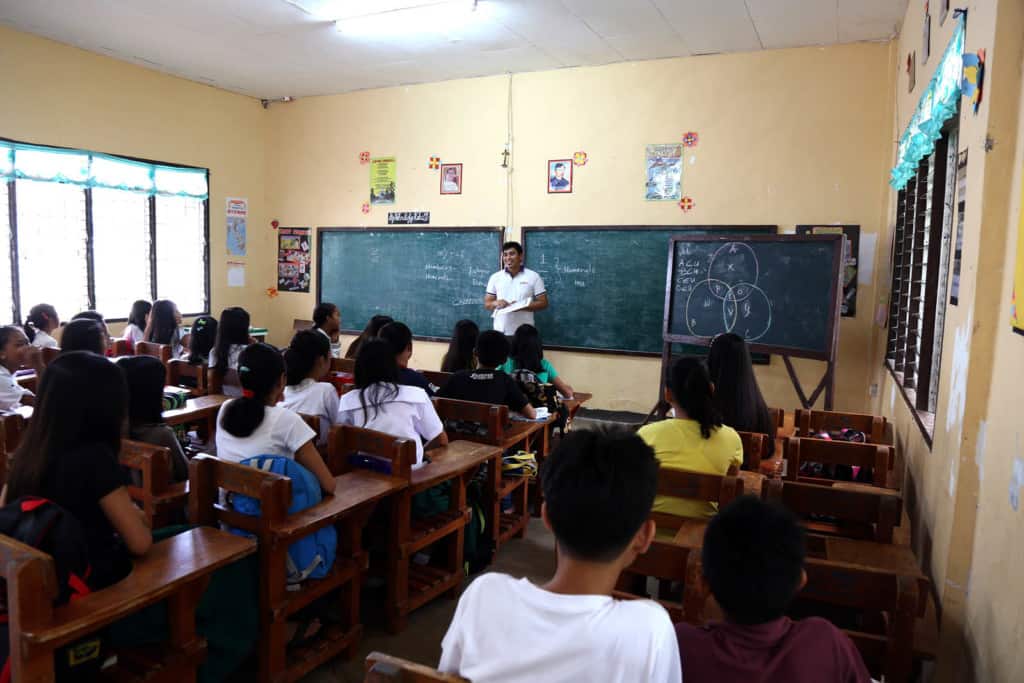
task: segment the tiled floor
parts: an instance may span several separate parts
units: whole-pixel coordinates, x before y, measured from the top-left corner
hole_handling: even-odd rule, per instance
[[[410,614],[407,630],[396,636],[389,635],[382,626],[367,625],[357,656],[350,661],[339,659],[325,665],[303,679],[303,683],[357,683],[363,681],[363,661],[367,654],[375,650],[402,657],[419,663],[436,666],[441,652],[440,645],[456,605],[455,601],[441,598]],[[525,576],[536,582],[544,581],[553,574],[555,564],[554,538],[539,519],[532,519],[525,538],[514,540],[501,548],[490,570],[504,572],[517,577]],[[372,610],[366,621],[375,621]]]

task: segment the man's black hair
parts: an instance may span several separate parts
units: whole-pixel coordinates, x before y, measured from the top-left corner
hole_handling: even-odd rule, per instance
[[[503,252],[509,249],[514,249],[518,254],[523,255],[523,247],[519,242],[515,241],[506,241],[502,246],[502,252]]]
[[[733,501],[711,520],[705,534],[702,551],[703,573],[715,598],[730,619],[737,623],[751,625],[770,622],[782,616],[800,586],[805,555],[804,532],[793,514],[780,506],[766,503],[749,494]]]
[[[560,168],[565,168],[565,164],[560,162],[558,163],[556,163],[553,168],[556,170]]]
[[[326,322],[334,313],[338,308],[335,304],[328,302],[321,302],[315,307],[312,315],[315,327],[319,328],[323,326]]]
[[[591,431],[578,429],[564,437],[557,448],[543,463],[541,477],[548,518],[560,548],[571,557],[584,561],[611,562],[623,552],[650,515],[657,488],[658,461],[652,448],[633,432],[622,430]]]
[[[479,366],[483,368],[494,368],[504,363],[508,359],[510,344],[505,335],[495,330],[489,330],[480,333],[476,345],[476,352]]]

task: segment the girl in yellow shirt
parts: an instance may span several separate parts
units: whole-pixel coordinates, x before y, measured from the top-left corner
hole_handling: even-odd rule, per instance
[[[709,474],[724,475],[732,471],[737,471],[743,460],[742,442],[734,429],[723,425],[722,418],[713,401],[714,386],[702,361],[695,358],[681,358],[672,365],[664,397],[672,406],[675,417],[641,427],[638,433],[645,442],[653,448],[661,466]],[[704,518],[713,516],[717,511],[717,504],[658,495],[652,511],[687,517]]]

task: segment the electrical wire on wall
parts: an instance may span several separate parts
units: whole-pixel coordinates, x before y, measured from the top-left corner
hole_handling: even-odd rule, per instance
[[[513,97],[512,88],[514,75],[509,72],[508,77],[507,122],[507,132],[502,165],[506,170],[506,225],[505,232],[507,240],[513,238],[514,224],[514,208],[513,171],[512,155],[513,135]]]

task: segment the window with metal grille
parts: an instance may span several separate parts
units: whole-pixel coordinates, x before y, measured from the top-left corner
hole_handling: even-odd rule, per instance
[[[930,441],[938,390],[953,214],[956,173],[957,130],[953,128],[938,141],[932,154],[921,161],[916,174],[898,194],[896,222],[892,252],[892,278],[889,311],[886,362]]]

